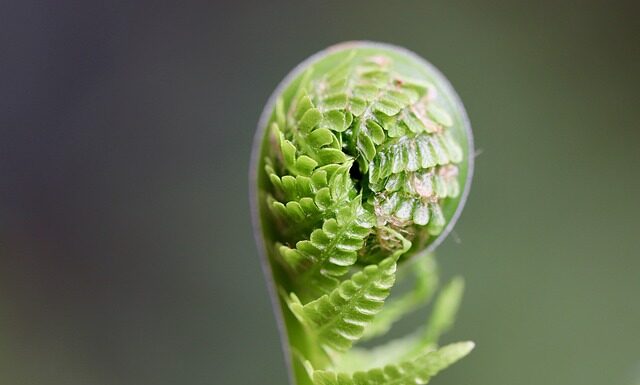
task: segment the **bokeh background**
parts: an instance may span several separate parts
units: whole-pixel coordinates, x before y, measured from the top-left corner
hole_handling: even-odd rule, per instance
[[[445,340],[473,339],[479,344],[472,355],[434,380],[434,384],[566,385],[640,385],[640,70],[639,9],[634,1],[252,1],[27,1],[2,1],[0,15],[0,385],[285,384],[286,376],[275,324],[252,237],[248,205],[249,152],[256,123],[264,103],[279,80],[301,60],[332,43],[355,39],[384,41],[408,47],[434,63],[448,76],[466,104],[474,129],[479,156],[470,199],[454,233],[437,252],[444,276],[463,274],[468,288],[456,327]],[[427,309],[398,326],[407,330],[426,316]]]

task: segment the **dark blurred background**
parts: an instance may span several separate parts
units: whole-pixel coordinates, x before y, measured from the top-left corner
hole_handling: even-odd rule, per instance
[[[303,58],[333,43],[354,39],[378,40],[406,46],[430,60],[448,76],[468,108],[480,153],[470,199],[456,230],[438,252],[444,276],[465,275],[467,291],[457,325],[446,341],[474,339],[479,346],[470,357],[434,380],[434,384],[567,385],[640,385],[640,102],[640,8],[633,1],[256,1],[252,2],[188,1],[169,3],[154,1],[3,1],[0,12],[0,385],[285,384],[286,378],[276,328],[252,237],[247,199],[249,155],[253,132],[264,102],[280,79]],[[418,323],[427,311],[411,318]]]

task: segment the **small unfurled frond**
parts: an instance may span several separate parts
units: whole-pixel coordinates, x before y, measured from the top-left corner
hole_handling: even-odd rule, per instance
[[[321,228],[315,230],[311,233],[310,238],[296,243],[295,248],[282,245],[278,248],[282,258],[294,268],[301,276],[307,290],[314,292],[327,293],[337,286],[339,277],[345,275],[357,259],[357,251],[362,248],[364,240],[369,234],[374,224],[374,217],[362,207],[361,199],[359,195],[337,211],[335,218],[326,219]]]
[[[314,385],[423,385],[428,383],[432,377],[468,354],[474,347],[473,342],[460,342],[445,346],[437,350],[426,353],[413,360],[406,361],[392,365],[388,365],[383,368],[374,369],[364,372],[356,372],[352,374],[344,373],[338,373],[322,370],[313,371],[313,379]]]
[[[377,265],[370,265],[354,275],[329,294],[322,297],[305,305],[301,303],[295,294],[291,294],[289,304],[290,309],[305,327],[308,333],[313,336],[315,342],[330,351],[347,351],[362,335],[365,328],[382,307],[395,280],[396,264],[397,257],[389,257]]]
[[[382,310],[374,319],[366,329],[362,337],[363,340],[370,339],[387,333],[395,322],[407,314],[419,308],[428,304],[429,300],[437,286],[437,279],[436,266],[431,255],[424,255],[416,258],[418,259],[405,268],[413,272],[415,276],[415,283],[413,289],[402,296],[398,298],[393,298],[389,299]]]
[[[450,329],[454,322],[456,313],[462,298],[464,286],[462,279],[458,277],[449,282],[440,292],[437,297],[428,321],[424,327],[404,337],[399,338],[370,349],[354,348],[342,357],[337,367],[342,370],[349,368],[357,370],[364,370],[374,367],[386,365],[397,360],[411,360],[427,352],[437,348],[440,336]]]

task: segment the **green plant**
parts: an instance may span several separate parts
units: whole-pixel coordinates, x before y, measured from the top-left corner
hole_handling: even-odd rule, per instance
[[[472,172],[472,138],[465,112],[450,84],[434,67],[408,51],[384,44],[356,42],[335,46],[306,60],[282,82],[266,107],[256,135],[252,172],[254,225],[275,305],[293,382],[299,385],[426,384],[432,376],[469,353],[474,345],[467,341],[439,347],[439,338],[452,324],[463,290],[462,278],[455,278],[439,292],[426,327],[409,336],[368,349],[353,344],[385,334],[396,320],[428,302],[436,289],[437,274],[431,252],[452,227],[464,203]],[[387,298],[396,281],[413,280],[413,289]]]

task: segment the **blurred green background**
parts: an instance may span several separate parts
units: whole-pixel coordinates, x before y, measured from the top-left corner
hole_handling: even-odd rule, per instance
[[[636,385],[640,383],[640,102],[640,26],[636,1],[275,1],[233,2],[192,0],[179,2],[9,1],[0,6],[0,292],[0,384],[94,385],[121,384],[285,384],[286,376],[276,328],[251,233],[247,195],[249,155],[255,125],[265,101],[281,78],[303,58],[335,42],[356,39],[383,41],[405,46],[427,58],[447,75],[463,99],[473,124],[479,154],[470,200],[454,232],[437,253],[445,278],[461,273],[467,280],[467,291],[457,325],[445,340],[474,339],[478,346],[471,356],[434,380],[433,384],[488,384]],[[424,318],[424,311],[399,325],[407,330]]]

